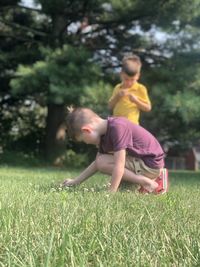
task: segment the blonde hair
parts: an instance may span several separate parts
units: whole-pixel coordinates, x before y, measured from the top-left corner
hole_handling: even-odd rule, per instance
[[[136,74],[140,73],[142,65],[141,61],[139,56],[132,54],[127,54],[127,55],[123,57],[122,62],[122,72],[123,72],[129,76],[135,76]]]
[[[66,119],[66,123],[67,133],[68,137],[75,139],[81,134],[81,130],[83,126],[87,124],[92,123],[95,119],[100,118],[97,114],[90,109],[86,108],[82,108],[78,107],[80,108],[72,108],[68,109],[68,114]]]

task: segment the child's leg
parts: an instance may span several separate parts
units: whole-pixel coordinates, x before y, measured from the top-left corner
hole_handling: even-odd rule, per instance
[[[141,185],[151,192],[155,190],[158,186],[158,184],[153,180],[145,176],[139,174],[135,174],[135,173],[126,168],[124,170],[124,174],[122,178],[123,180]],[[99,154],[96,158],[96,163],[97,169],[101,172],[111,175],[113,170],[114,164],[114,159],[113,155],[105,154]]]

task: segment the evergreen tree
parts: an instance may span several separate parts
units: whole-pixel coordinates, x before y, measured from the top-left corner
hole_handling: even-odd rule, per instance
[[[11,1],[8,9],[2,4],[4,15],[1,22],[4,27],[9,27],[9,31],[16,32],[21,39],[19,52],[24,55],[10,61],[13,72],[19,63],[24,65],[19,67],[11,84],[14,96],[24,100],[31,99],[47,107],[46,134],[46,155],[56,158],[61,148],[66,143],[55,140],[64,114],[64,104],[75,104],[86,103],[90,105],[89,100],[85,101],[86,94],[90,96],[92,105],[92,97],[86,86],[93,88],[94,94],[98,97],[97,89],[100,83],[95,84],[102,74],[101,79],[112,83],[116,81],[116,73],[119,67],[122,56],[127,52],[133,52],[139,54],[144,62],[143,74],[143,80],[150,89],[154,108],[151,113],[144,117],[144,125],[166,141],[176,140],[187,137],[179,133],[180,129],[192,129],[186,140],[191,141],[192,131],[197,138],[198,129],[197,125],[198,119],[199,105],[196,100],[199,95],[199,80],[198,76],[199,68],[199,38],[197,30],[199,25],[200,4],[198,0],[178,1],[151,0],[147,1],[131,0],[113,0],[106,2],[99,0],[80,1],[76,0],[51,0],[47,1],[37,0],[35,8],[24,8],[20,6],[18,1]],[[18,11],[17,22],[12,14]],[[94,63],[102,67],[101,71],[96,68]],[[178,120],[178,125],[174,119],[174,115]],[[3,44],[7,39],[3,37]],[[14,77],[9,77],[8,81]],[[163,38],[159,39],[162,34]]]

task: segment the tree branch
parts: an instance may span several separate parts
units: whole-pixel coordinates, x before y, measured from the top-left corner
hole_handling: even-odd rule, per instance
[[[48,35],[49,34],[33,29],[26,26],[22,26],[22,25],[7,21],[6,21],[2,19],[0,19],[0,22],[13,28],[25,31],[28,31],[40,36],[47,37]]]
[[[30,42],[31,40],[31,43],[37,43],[40,41],[36,41],[31,38],[29,39],[30,38],[25,38],[21,36],[17,36],[16,34],[10,35],[12,34],[8,34],[0,33],[0,39],[1,37],[4,38],[8,38],[6,37],[13,39],[11,40],[15,39],[22,42]]]

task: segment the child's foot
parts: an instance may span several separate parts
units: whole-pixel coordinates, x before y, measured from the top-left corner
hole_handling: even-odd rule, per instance
[[[164,194],[168,191],[169,185],[168,174],[168,170],[165,168],[163,168],[159,177],[155,178],[157,179],[154,181],[158,183],[158,187],[155,189],[153,193],[156,194]]]
[[[139,193],[142,194],[151,194],[149,193],[158,194],[165,194],[168,190],[169,185],[168,174],[168,170],[165,168],[163,168],[159,177],[158,177],[154,180],[158,185],[153,191],[151,190],[146,189],[145,187],[141,186],[140,187],[138,190]]]

